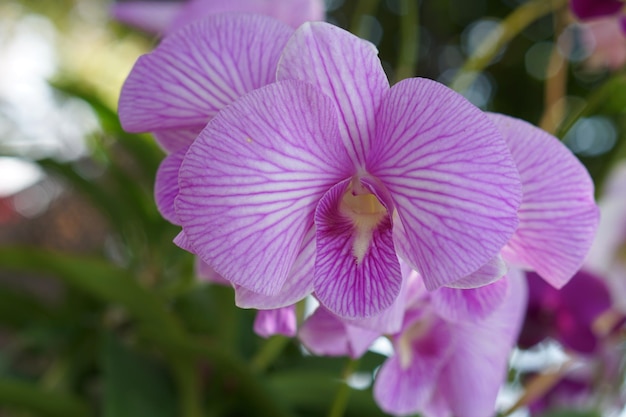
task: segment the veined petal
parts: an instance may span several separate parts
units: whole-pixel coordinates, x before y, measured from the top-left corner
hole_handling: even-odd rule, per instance
[[[149,1],[141,0],[143,1],[133,1],[120,3],[116,1],[111,8],[111,16],[118,21],[150,33],[164,33],[174,20],[183,7],[182,3],[175,2]]]
[[[303,24],[290,39],[281,57],[277,74],[277,79],[296,79],[312,83],[334,100],[339,116],[340,133],[351,159],[356,166],[362,166],[369,151],[375,127],[375,115],[385,92],[389,89],[389,84],[378,57],[376,48],[371,44],[338,27],[321,22]]]
[[[295,305],[291,305],[286,307],[269,310],[258,310],[254,323],[254,332],[258,335],[265,338],[275,335],[283,335],[289,337],[295,336],[296,332],[296,316]]]
[[[402,81],[392,87],[382,103],[377,118],[376,139],[367,163],[368,172],[382,181],[391,194],[405,233],[402,249],[410,264],[416,266],[429,290],[451,283],[472,273],[497,255],[517,227],[517,211],[521,198],[520,179],[506,144],[497,128],[484,113],[453,91],[434,81],[413,78]]]
[[[508,292],[508,281],[505,277],[495,282],[478,288],[462,289],[442,287],[431,292],[431,300],[438,314],[447,320],[455,322],[464,321],[479,321],[484,319],[494,312],[504,301]]]
[[[324,0],[234,0],[222,1],[200,0],[192,0],[187,2],[175,19],[168,31],[177,30],[186,25],[199,19],[211,14],[230,12],[242,12],[262,14],[273,17],[286,23],[295,28],[299,26],[306,21],[319,20],[324,20]]]
[[[196,250],[192,247],[192,245],[185,232],[183,230],[178,233],[178,234],[173,240],[174,243],[179,247],[193,254],[196,254]]]
[[[157,171],[155,180],[154,193],[156,204],[159,211],[164,218],[173,224],[180,225],[174,207],[174,202],[179,190],[178,181],[178,173],[184,157],[186,150],[182,150],[166,156],[161,163]]]
[[[381,215],[379,219],[370,224],[363,225],[355,224],[353,219],[340,208],[347,192],[349,194],[353,179],[347,179],[332,187],[321,199],[315,214],[315,222],[317,229],[317,254],[315,264],[315,293],[320,302],[333,313],[345,318],[360,318],[369,317],[389,307],[398,296],[402,280],[399,263],[393,244],[391,222],[388,214]],[[369,198],[377,199],[372,194]]]
[[[120,122],[126,131],[139,132],[179,128],[189,128],[205,125],[218,111],[244,94],[274,81],[279,55],[293,30],[283,23],[262,15],[240,15],[222,14],[208,17],[165,38],[155,50],[139,58],[122,88],[119,105]]]
[[[317,355],[330,356],[349,356],[355,359],[363,355],[376,338],[380,336],[380,333],[374,331],[351,326],[346,323],[323,307],[319,306],[315,311],[303,324],[298,333],[298,337],[309,351]]]
[[[468,289],[475,288],[490,284],[497,281],[505,275],[507,271],[507,266],[501,255],[498,255],[480,268],[468,276],[448,284],[445,286],[452,288]]]
[[[235,304],[241,308],[270,309],[274,309],[292,305],[303,299],[313,292],[315,249],[316,251],[315,232],[314,227],[311,227],[304,239],[299,255],[296,259],[291,271],[279,293],[275,295],[266,295],[253,292],[243,287],[235,287]]]
[[[519,227],[503,251],[506,261],[517,262],[532,268],[552,285],[558,288],[562,287],[580,267],[592,243],[598,224],[598,209],[594,201],[593,183],[584,167],[571,152],[554,137],[524,121],[499,114],[490,114],[491,118],[502,132],[508,143],[522,179],[523,197],[519,212]]]
[[[313,225],[315,207],[323,194],[334,184],[351,175],[346,169],[347,156],[338,138],[336,115],[329,99],[312,86],[299,81],[284,81],[253,91],[222,111],[207,126],[189,149],[179,172],[179,193],[176,203],[176,212],[187,236],[196,252],[219,273],[230,281],[257,293],[271,295],[279,293],[298,256],[305,235]]]
[[[481,417],[493,415],[497,393],[505,380],[509,356],[515,343],[524,314],[527,299],[524,279],[519,271],[513,270],[507,274],[509,281],[509,290],[506,298],[499,308],[484,321],[474,323],[466,322],[453,324],[451,329],[457,340],[453,354],[449,357],[442,372],[439,387],[445,396],[454,416],[462,417]]]
[[[206,124],[206,123],[200,126],[192,127],[185,129],[177,129],[163,130],[154,132],[155,139],[162,149],[168,153],[172,153],[183,150],[187,150],[202,130]]]

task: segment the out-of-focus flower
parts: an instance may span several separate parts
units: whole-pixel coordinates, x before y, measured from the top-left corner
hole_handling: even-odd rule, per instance
[[[430,290],[463,279],[496,257],[517,226],[517,209],[520,199],[519,178],[506,143],[491,119],[456,93],[431,80],[407,79],[390,88],[375,49],[372,45],[336,27],[323,23],[308,23],[300,27],[287,44],[280,60],[276,83],[251,92],[220,112],[202,131],[185,156],[179,172],[180,191],[176,201],[176,214],[183,227],[185,243],[226,279],[255,293],[275,297],[276,307],[293,303],[280,294],[310,245],[315,255],[306,254],[301,297],[313,291],[323,305],[339,316],[355,318],[372,316],[390,306],[398,295],[402,280],[394,242],[402,240],[400,255],[418,268]]]
[[[562,289],[558,290],[547,284],[536,273],[528,273],[529,297],[528,308],[524,325],[520,336],[519,343],[522,348],[529,348],[549,337],[559,341],[565,348],[584,354],[591,354],[595,352],[599,345],[601,335],[594,330],[594,326],[603,313],[608,312],[612,305],[610,294],[605,281],[586,271],[581,270]]]
[[[273,335],[281,335],[289,337],[295,336],[297,327],[295,305],[291,305],[283,308],[268,310],[259,310],[257,313],[254,324],[254,332],[258,335],[266,338]]]
[[[624,8],[624,2],[621,0],[570,0],[570,7],[575,16],[584,21],[602,17],[618,15],[620,14]]]
[[[615,71],[623,67],[626,62],[626,40],[620,20],[613,17],[602,18],[580,24],[583,45],[588,52],[589,50],[589,55],[585,61],[585,66],[591,70],[598,70],[607,69]]]
[[[506,278],[509,283],[505,301],[487,317],[478,321],[449,321],[440,317],[429,301],[429,294],[421,288],[409,294],[402,331],[393,336],[394,355],[385,362],[376,376],[374,397],[383,410],[395,415],[411,415],[418,412],[425,417],[449,416],[468,417],[484,417],[493,415],[498,392],[506,377],[508,358],[515,343],[523,317],[526,295],[525,283],[519,271],[511,270]],[[414,272],[412,285],[419,284],[419,279]]]
[[[132,1],[114,4],[111,11],[112,16],[119,21],[151,33],[168,34],[188,24],[210,15],[228,12],[242,12],[263,14],[280,20],[295,28],[306,21],[324,20],[324,0],[190,0],[185,2],[141,1]]]

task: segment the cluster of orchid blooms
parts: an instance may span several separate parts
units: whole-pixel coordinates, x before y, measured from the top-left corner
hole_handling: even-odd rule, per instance
[[[505,379],[510,353],[516,344],[526,310],[528,290],[525,274],[531,275],[530,300],[551,297],[577,273],[592,243],[599,217],[590,177],[584,167],[555,137],[521,120],[481,110],[444,85],[427,79],[409,78],[390,86],[373,45],[323,20],[323,2],[315,0],[233,0],[226,2],[193,0],[182,6],[165,6],[162,18],[149,21],[165,36],[156,48],[137,60],[120,94],[119,113],[123,127],[130,132],[152,132],[167,154],[158,171],[154,195],[162,216],[183,229],[174,242],[197,256],[199,274],[209,280],[234,286],[238,307],[259,309],[254,330],[265,337],[278,333],[297,337],[312,354],[362,356],[379,336],[388,336],[395,350],[376,374],[374,397],[384,411],[397,415],[477,417],[493,415],[496,396]],[[593,343],[584,333],[601,312],[572,309],[570,316],[589,321],[587,328],[575,327],[564,344]],[[549,330],[525,329],[523,335],[531,345],[573,318],[550,311]],[[312,295],[320,306],[297,326],[295,304]],[[130,23],[140,14],[129,4],[117,14]]]

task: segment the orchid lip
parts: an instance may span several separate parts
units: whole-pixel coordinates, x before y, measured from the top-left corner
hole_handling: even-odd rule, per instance
[[[373,232],[388,214],[386,207],[380,201],[377,196],[373,194],[357,180],[352,180],[348,186],[342,198],[340,205],[340,212],[351,220],[355,230],[352,252],[357,264],[361,264],[367,252],[373,236]]]

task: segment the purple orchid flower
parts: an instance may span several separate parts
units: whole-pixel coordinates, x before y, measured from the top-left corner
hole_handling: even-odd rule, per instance
[[[228,12],[241,12],[261,14],[275,18],[284,22],[295,28],[306,21],[324,20],[324,0],[192,0],[184,2],[171,2],[141,0],[114,4],[111,11],[112,16],[119,21],[138,28],[150,33],[169,34],[191,23],[210,15]]]
[[[599,336],[594,331],[594,324],[598,318],[612,307],[611,296],[604,280],[582,269],[560,290],[555,289],[546,283],[537,275],[533,273],[527,273],[529,289],[529,300],[526,318],[519,340],[520,347],[528,348],[540,342],[546,338],[551,337],[560,342],[564,347],[583,354],[591,354],[595,352],[599,344]]]
[[[488,316],[479,321],[449,321],[438,315],[430,300],[430,296],[440,290],[428,294],[420,283],[417,274],[413,273],[411,285],[413,289],[406,302],[406,310],[402,331],[392,337],[395,353],[383,364],[376,377],[374,388],[375,400],[383,410],[391,414],[401,416],[419,413],[426,417],[443,417],[452,415],[460,417],[486,417],[494,414],[496,396],[506,377],[508,358],[514,346],[522,319],[526,300],[525,284],[519,271],[510,270],[505,279],[509,283],[504,302]]]
[[[463,279],[494,259],[516,229],[520,190],[519,177],[506,143],[491,119],[452,90],[426,79],[407,79],[390,88],[373,45],[326,23],[306,23],[297,30],[283,51],[277,73],[278,82],[252,92],[221,111],[200,134],[186,154],[179,172],[180,191],[176,201],[176,213],[185,231],[179,242],[193,251],[229,281],[253,294],[275,298],[273,308],[287,305],[313,291],[322,304],[340,317],[370,317],[389,307],[398,295],[402,280],[396,250],[419,269],[429,290]],[[289,288],[289,301],[283,294],[285,285]],[[294,272],[301,277],[294,285]],[[246,305],[245,295],[237,301]]]
[[[618,22],[622,32],[622,35],[626,34],[626,15],[624,11],[626,8],[624,2],[621,0],[570,0],[570,8],[576,17],[583,21],[588,21],[598,19],[598,18],[609,17],[615,18]]]

